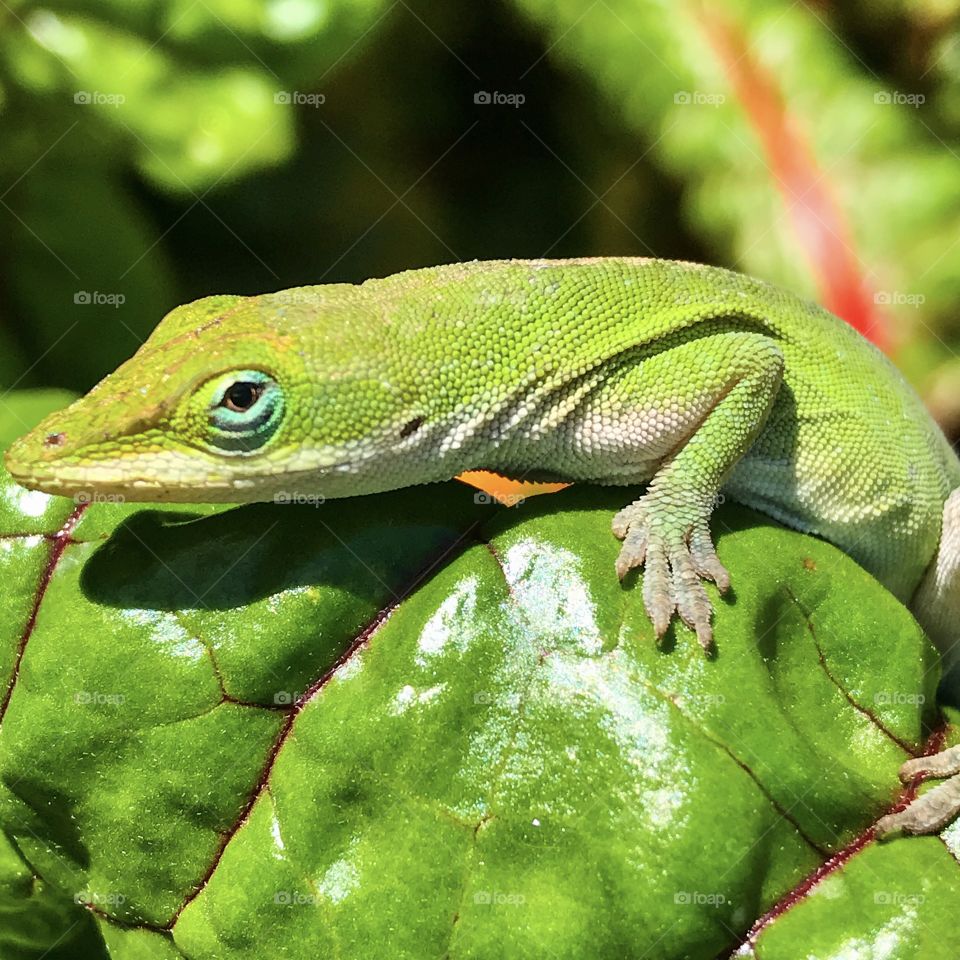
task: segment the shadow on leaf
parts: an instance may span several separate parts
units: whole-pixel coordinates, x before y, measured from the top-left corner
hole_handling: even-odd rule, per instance
[[[319,506],[252,504],[209,516],[144,509],[125,519],[86,563],[80,584],[90,600],[113,607],[164,610],[232,609],[297,588],[312,586],[335,587],[377,604],[394,597],[428,565],[438,564],[464,540],[473,519],[470,500],[460,492],[448,490],[427,497],[422,489],[327,503]]]

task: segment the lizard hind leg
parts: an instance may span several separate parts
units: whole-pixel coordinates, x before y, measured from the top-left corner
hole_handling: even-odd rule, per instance
[[[659,416],[664,411],[677,411],[689,424],[682,437],[663,458],[644,495],[615,515],[611,529],[623,542],[615,567],[621,579],[634,567],[644,567],[643,600],[658,639],[664,635],[675,612],[695,632],[704,651],[712,650],[712,607],[703,582],[710,579],[724,592],[731,578],[718,559],[708,524],[724,480],[762,429],[779,392],[784,358],[776,342],[761,334],[731,330],[674,348],[644,361],[640,366],[640,385],[647,404],[656,397]],[[700,412],[692,418],[687,414],[699,404]],[[630,402],[628,397],[614,398],[619,405]]]

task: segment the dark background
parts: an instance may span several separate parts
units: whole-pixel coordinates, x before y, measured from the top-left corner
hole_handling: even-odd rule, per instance
[[[137,4],[103,0],[46,7],[14,1],[0,11],[0,387],[89,387],[134,350],[169,308],[215,292],[251,293],[309,283],[359,280],[413,267],[473,258],[608,255],[680,257],[731,266],[798,290],[845,316],[892,354],[953,436],[960,434],[960,143],[960,34],[950,3],[793,3],[781,1],[664,5],[638,0],[433,4],[420,0],[192,0]],[[475,103],[480,91],[523,96],[522,105]]]

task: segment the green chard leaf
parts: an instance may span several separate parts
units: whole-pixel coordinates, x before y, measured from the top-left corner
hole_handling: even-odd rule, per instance
[[[25,500],[4,474],[0,503],[2,721],[0,730],[0,918],[15,915],[37,949],[8,955],[36,959],[77,919],[96,924],[104,944],[76,947],[71,956],[128,960],[288,957],[496,958],[585,957],[955,957],[960,950],[954,907],[960,891],[960,827],[935,837],[876,843],[870,825],[902,798],[896,772],[907,755],[957,734],[935,710],[936,654],[907,611],[843,553],[743,509],[724,506],[714,518],[720,556],[734,577],[734,596],[716,600],[717,657],[707,660],[686,628],[674,626],[658,650],[635,583],[616,581],[610,517],[628,491],[579,487],[503,510],[456,483],[330,503],[204,508]],[[43,412],[43,396],[6,397],[7,415],[28,424]]]

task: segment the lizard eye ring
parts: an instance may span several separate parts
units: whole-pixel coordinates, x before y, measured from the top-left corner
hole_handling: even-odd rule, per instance
[[[207,412],[208,440],[214,447],[227,452],[242,453],[257,451],[274,435],[282,419],[285,406],[283,388],[269,375],[259,370],[237,370],[220,376],[209,385],[209,404]]]

